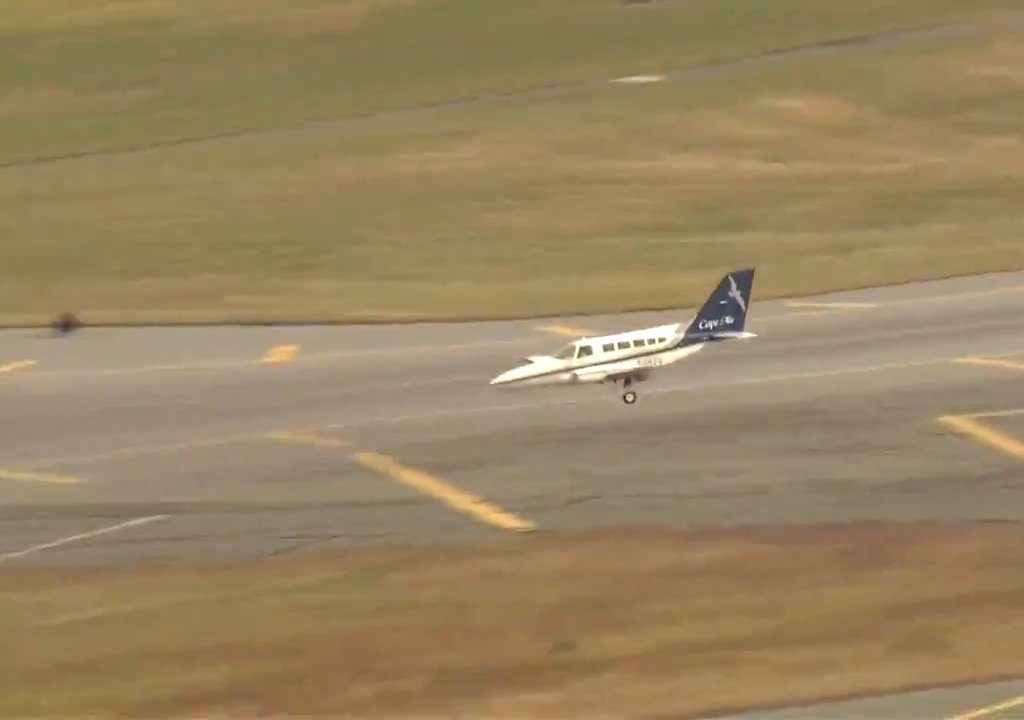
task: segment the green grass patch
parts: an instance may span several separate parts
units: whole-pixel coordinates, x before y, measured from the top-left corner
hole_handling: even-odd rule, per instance
[[[1024,674],[1022,661],[1024,584],[1021,528],[1011,525],[869,525],[691,532],[608,531],[529,538],[474,548],[358,550],[232,567],[0,571],[0,625],[7,648],[0,658],[0,714],[7,716],[179,716],[352,715],[383,718],[411,714],[573,717],[592,715],[691,716],[729,708],[776,704]]]
[[[0,287],[0,321],[39,323],[68,308],[95,322],[452,319],[684,306],[701,300],[718,274],[739,265],[758,265],[760,298],[1024,266],[1024,145],[1020,141],[1024,111],[1024,31],[998,14],[1016,6],[1008,1],[774,2],[693,0],[632,7],[594,1],[506,3],[414,0],[174,3],[47,1],[31,13],[12,0],[0,0],[0,30],[21,59],[0,69],[0,162],[79,152],[87,157],[0,169],[0,229],[4,237],[5,281]],[[475,95],[669,69],[884,29],[944,22],[969,23],[872,47],[852,45],[682,74],[663,84],[628,87],[600,83],[547,99],[526,95],[415,112],[387,111]],[[222,134],[228,137],[168,146],[159,143]],[[154,144],[146,151],[88,154]]]

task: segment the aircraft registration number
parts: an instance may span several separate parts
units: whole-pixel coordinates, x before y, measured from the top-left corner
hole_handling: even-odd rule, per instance
[[[638,365],[641,367],[654,367],[662,365],[662,360],[659,358],[652,357],[648,358],[638,358]]]

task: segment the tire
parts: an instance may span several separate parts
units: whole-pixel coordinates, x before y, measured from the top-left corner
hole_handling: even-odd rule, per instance
[[[623,399],[624,403],[629,404],[635,404],[637,397],[636,393],[632,391],[629,391],[623,394]]]

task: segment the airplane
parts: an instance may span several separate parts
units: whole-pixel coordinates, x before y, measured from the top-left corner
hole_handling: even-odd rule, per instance
[[[647,380],[653,371],[673,364],[700,351],[709,343],[727,340],[755,338],[756,334],[744,330],[753,285],[754,269],[746,269],[726,274],[690,323],[684,326],[683,322],[600,336],[579,338],[553,355],[537,355],[526,357],[526,363],[502,373],[490,381],[490,385],[515,387],[566,384],[623,383],[622,400],[630,406],[638,399],[633,386]]]

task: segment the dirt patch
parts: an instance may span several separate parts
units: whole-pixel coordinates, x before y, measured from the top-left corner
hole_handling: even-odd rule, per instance
[[[779,111],[792,118],[807,124],[830,126],[837,126],[885,122],[885,117],[871,108],[861,107],[841,98],[826,96],[787,96],[763,99],[763,104]]]

